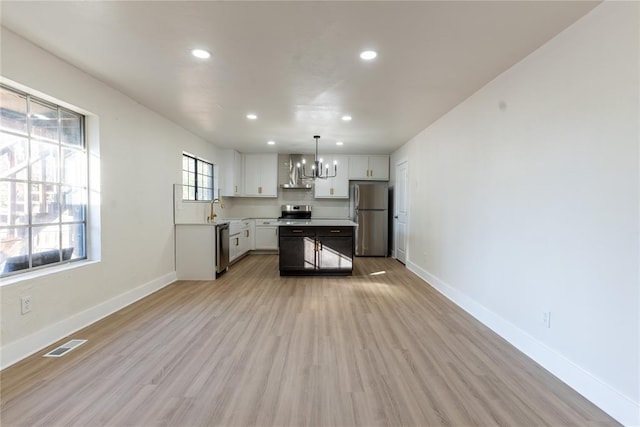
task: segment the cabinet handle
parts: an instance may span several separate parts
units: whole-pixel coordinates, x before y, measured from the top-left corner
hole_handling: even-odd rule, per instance
[[[292,232],[297,233],[301,233],[304,231],[302,230],[292,230]]]
[[[234,239],[236,240],[236,244],[234,245],[239,246],[239,238]]]
[[[340,230],[330,230],[331,233],[339,233],[342,231]]]
[[[261,194],[262,194],[262,188],[260,185],[258,188],[258,193]]]
[[[330,188],[330,195],[333,195],[334,193],[334,188]]]
[[[238,185],[234,186],[234,192],[237,193],[238,191],[238,187],[236,186]]]
[[[247,237],[249,237],[249,230],[245,230],[246,236]]]

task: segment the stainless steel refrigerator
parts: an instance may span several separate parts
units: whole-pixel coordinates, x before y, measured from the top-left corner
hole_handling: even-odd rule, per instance
[[[355,256],[387,256],[388,246],[388,184],[385,182],[352,182],[350,186],[350,203],[353,219],[358,225],[356,231]]]

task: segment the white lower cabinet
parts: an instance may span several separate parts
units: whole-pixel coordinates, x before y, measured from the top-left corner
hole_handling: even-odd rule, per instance
[[[236,234],[230,236],[229,253],[229,261],[232,262],[236,260],[241,254],[240,232]]]
[[[229,260],[232,262],[244,255],[251,249],[252,229],[252,220],[245,220],[237,221],[235,220],[230,222],[229,253]]]
[[[240,235],[239,256],[243,255],[248,252],[251,246],[250,241],[251,243],[251,231],[249,227],[246,227],[248,228],[243,229]]]
[[[255,219],[255,250],[278,250],[278,230],[277,219]]]
[[[212,280],[216,278],[216,234],[215,236],[216,226],[209,224],[187,224],[183,225],[175,225],[176,276],[180,280]]]

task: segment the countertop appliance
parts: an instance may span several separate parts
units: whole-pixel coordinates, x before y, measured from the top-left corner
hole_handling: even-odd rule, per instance
[[[229,223],[217,223],[216,226],[216,272],[219,274],[226,270],[229,265]]]
[[[362,182],[352,181],[350,185],[350,205],[353,221],[357,223],[355,242],[355,256],[387,256],[388,250],[388,184],[385,182]]]
[[[307,220],[311,219],[312,207],[311,205],[281,205],[281,217],[277,218],[280,220]]]

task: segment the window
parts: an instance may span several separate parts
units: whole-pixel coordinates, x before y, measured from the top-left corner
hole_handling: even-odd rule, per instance
[[[84,133],[84,116],[59,106],[0,84],[0,276],[86,258],[86,243],[88,186],[87,155]]]
[[[206,161],[185,153],[183,153],[182,182],[183,180],[183,200],[212,200],[214,193],[214,165]]]

